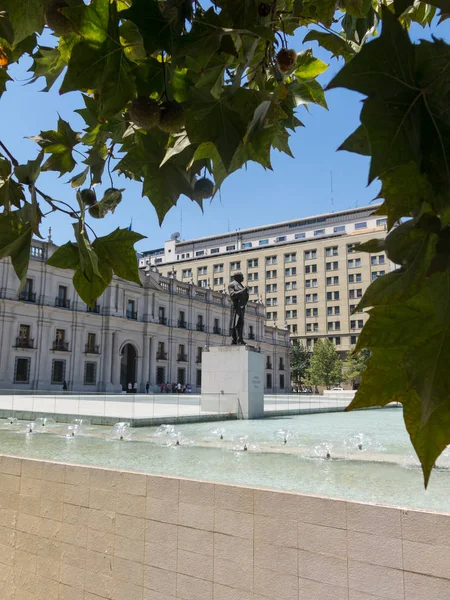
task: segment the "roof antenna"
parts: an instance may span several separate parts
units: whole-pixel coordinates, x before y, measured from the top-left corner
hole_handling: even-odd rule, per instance
[[[333,190],[333,180],[332,171],[330,171],[330,182],[331,200],[331,212],[334,213],[335,211],[334,193]]]

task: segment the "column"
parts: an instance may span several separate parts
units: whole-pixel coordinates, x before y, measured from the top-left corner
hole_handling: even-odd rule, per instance
[[[112,331],[108,330],[105,330],[104,333],[102,352],[103,361],[102,364],[102,379],[99,384],[100,391],[114,391],[111,381],[112,343]]]
[[[10,380],[8,372],[9,361],[11,356],[11,347],[14,343],[11,334],[15,332],[12,331],[12,325],[14,321],[13,317],[3,316],[2,318],[3,324],[2,339],[2,343],[0,347],[0,386],[7,389],[11,387],[12,379]]]
[[[120,391],[120,375],[119,352],[119,332],[115,330],[112,334],[111,362],[111,377],[110,379],[113,386],[114,391]]]
[[[51,381],[52,360],[54,356],[50,351],[52,344],[50,337],[52,322],[44,318],[38,320],[38,333],[41,335],[37,335],[37,346],[35,379],[32,387],[35,389],[50,389]]]
[[[143,353],[141,369],[140,384],[140,391],[145,394],[145,388],[147,381],[150,382],[150,344],[151,336],[145,333],[143,336]]]

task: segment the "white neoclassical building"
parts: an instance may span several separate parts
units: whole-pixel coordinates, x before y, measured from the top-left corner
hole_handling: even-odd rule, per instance
[[[99,300],[95,310],[89,309],[77,294],[72,283],[72,272],[48,266],[45,261],[57,248],[52,242],[34,241],[27,283],[21,294],[17,296],[18,280],[9,260],[0,260],[0,389],[61,391],[65,381],[69,390],[89,392],[119,392],[135,381],[140,392],[144,392],[148,381],[151,391],[157,391],[163,382],[190,384],[194,392],[200,391],[202,351],[207,346],[230,344],[228,333],[230,308],[229,298],[225,293],[199,287],[160,275],[154,266],[140,270],[142,287],[115,277]],[[246,315],[245,339],[265,355],[265,389],[271,393],[289,391],[289,331],[265,325],[265,308],[261,303],[249,302]]]

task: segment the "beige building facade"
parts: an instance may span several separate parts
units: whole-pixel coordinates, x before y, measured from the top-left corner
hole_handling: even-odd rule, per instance
[[[231,343],[229,335],[230,302],[229,295],[163,276],[151,266],[140,270],[142,286],[115,277],[92,311],[77,295],[72,282],[73,272],[48,266],[45,260],[58,248],[51,243],[37,241],[33,244],[27,282],[23,291],[17,296],[19,283],[9,260],[0,260],[0,389],[61,391],[65,381],[70,391],[97,392],[120,392],[137,383],[137,392],[144,392],[148,381],[150,391],[157,391],[163,382],[190,384],[193,392],[201,392],[202,351],[207,347]],[[266,325],[263,305],[258,302],[248,302],[244,338],[264,354],[266,391],[272,393],[289,391],[289,335],[286,330]]]
[[[384,252],[370,254],[358,251],[358,245],[374,238],[386,237],[387,219],[373,215],[374,206],[358,208],[229,233],[181,242],[176,235],[162,248],[143,253],[140,257],[140,267],[154,266],[164,275],[216,291],[225,290],[235,271],[242,271],[252,299],[260,301],[266,308],[266,323],[289,330],[291,338],[298,339],[311,348],[318,339],[329,338],[339,351],[347,351],[356,344],[357,338],[367,318],[363,312],[352,313],[371,281],[393,269]]]

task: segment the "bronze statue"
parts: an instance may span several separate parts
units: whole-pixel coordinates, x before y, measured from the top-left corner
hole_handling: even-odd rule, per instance
[[[242,272],[237,272],[233,277],[228,289],[232,302],[230,320],[230,334],[232,338],[232,345],[245,345],[243,338],[244,318],[245,308],[249,298],[248,287],[243,285],[242,284],[244,278]]]

